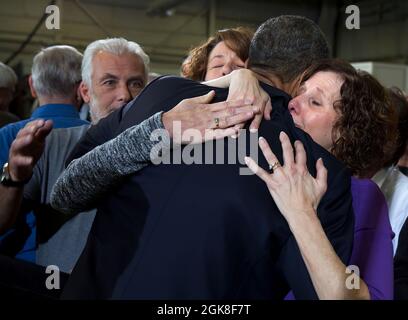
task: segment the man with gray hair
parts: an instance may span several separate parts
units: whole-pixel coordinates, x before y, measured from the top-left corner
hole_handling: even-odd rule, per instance
[[[65,159],[71,149],[89,127],[85,125],[53,130],[48,137],[43,152],[38,153],[35,140],[25,143],[24,139],[36,122],[30,122],[18,137],[16,142],[19,147],[11,149],[9,157],[9,170],[12,174],[18,166],[18,158],[23,153],[28,156],[33,156],[33,164],[27,165],[28,171],[23,180],[30,179],[26,184],[21,184],[19,193],[14,189],[0,186],[0,193],[9,196],[0,200],[0,233],[14,217],[23,215],[21,211],[25,211],[34,207],[38,224],[37,241],[31,241],[30,248],[38,246],[35,259],[29,260],[45,266],[53,264],[58,266],[61,271],[68,272],[72,269],[82,249],[94,217],[93,211],[81,214],[70,220],[58,231],[59,227],[73,216],[60,216],[48,207],[50,191],[55,181],[64,168]],[[79,90],[82,94],[85,102],[91,106],[91,116],[94,124],[114,110],[126,104],[138,94],[147,83],[147,78],[149,58],[137,43],[121,38],[113,38],[93,41],[85,50],[82,65],[82,71],[83,81],[80,86]],[[42,127],[42,131],[49,135],[50,123],[46,122]],[[38,91],[46,91],[38,86],[33,86]],[[33,77],[33,85],[40,77]],[[80,62],[74,66],[79,71]],[[21,200],[23,205],[18,205]]]
[[[93,123],[97,123],[100,119],[105,117],[110,113],[132,100],[147,84],[149,68],[149,58],[137,43],[121,38],[114,38],[110,39],[98,40],[88,45],[85,51],[82,66],[82,82],[80,88],[81,93],[85,103],[89,104],[91,117]]]
[[[123,38],[111,38],[97,40],[89,44],[85,50],[82,62],[82,82],[80,86],[80,91],[84,100],[90,107],[92,124],[95,124],[115,110],[125,105],[137,96],[147,83],[147,78],[149,67],[149,57],[137,43]],[[74,266],[84,245],[95,215],[95,209],[80,214],[67,221],[71,216],[62,216],[55,212],[49,215],[44,222],[54,221],[52,228],[45,226],[38,231],[39,239],[36,262],[44,266],[52,264],[57,265],[61,271],[70,272]],[[25,186],[25,197],[33,202],[49,203],[51,189],[59,175],[63,171],[66,158],[73,147],[87,130],[83,125],[81,128],[71,128],[55,130],[49,135],[43,156],[39,159],[38,166],[34,168],[33,179]],[[46,172],[48,179],[45,187],[40,173]],[[64,151],[58,150],[53,145],[65,145]],[[41,189],[41,198],[37,197],[37,189]],[[64,226],[58,229],[64,222]]]
[[[81,125],[87,123],[79,119],[78,110],[82,102],[78,90],[81,79],[81,72],[82,54],[74,48],[70,46],[51,46],[40,51],[33,59],[32,72],[29,78],[29,84],[32,96],[38,99],[39,106],[33,113],[30,119],[6,126],[0,130],[0,165],[2,166],[7,162],[9,147],[20,129],[24,127],[26,123],[38,118],[49,119],[54,120],[54,128],[63,127],[68,127]]]
[[[20,119],[15,115],[9,112],[9,106],[13,98],[14,91],[17,83],[17,77],[13,69],[1,62],[0,63],[0,128],[9,123],[16,122]]]
[[[89,123],[80,119],[78,110],[82,102],[78,88],[81,81],[81,72],[82,54],[74,47],[63,45],[57,45],[43,49],[33,58],[32,72],[29,78],[29,84],[32,96],[38,99],[39,106],[33,113],[30,119],[25,120],[10,124],[0,129],[0,166],[3,170],[3,177],[9,170],[9,150],[12,143],[17,136],[19,131],[29,122],[36,119],[52,120],[54,128],[63,128],[80,126]],[[35,261],[35,242],[36,237],[35,218],[33,214],[20,215],[15,225],[15,229],[10,229],[0,237],[0,252],[10,256],[15,256],[24,260]],[[26,180],[9,184],[23,185]],[[7,184],[6,178],[3,184]]]
[[[50,191],[63,168],[65,158],[72,147],[86,131],[87,126],[54,130],[50,133],[50,121],[37,120],[31,122],[19,133],[10,150],[9,161],[9,177],[15,181],[24,181],[31,176],[30,180],[25,186],[11,187],[0,184],[0,221],[0,232],[23,211],[35,205],[38,222],[38,246],[36,262],[42,266],[57,265],[61,272],[61,286],[66,273],[70,272],[83,248],[94,217],[94,212],[84,212],[67,221],[73,215],[60,215],[49,208]],[[148,57],[137,44],[123,39],[97,40],[85,49],[83,69],[84,82],[81,86],[85,99],[93,108],[93,121],[97,121],[136,96],[145,84],[148,67]],[[46,274],[45,269],[26,262],[0,257],[0,287],[5,286],[8,291],[17,290],[22,287],[27,294],[50,294],[44,288]],[[211,100],[212,96],[207,96],[186,100],[175,108],[180,117],[180,111],[201,110],[192,106],[199,104],[204,107],[205,102]],[[226,112],[228,105],[224,103],[224,107],[217,105],[210,109],[201,111],[200,116],[190,114],[189,119],[212,118],[213,112]],[[249,111],[256,107],[248,106],[239,114],[231,116],[231,126],[250,117],[243,111]],[[14,276],[1,277],[1,274],[7,274],[7,270],[13,270]],[[218,129],[219,133],[227,134],[235,131],[227,128],[224,132]],[[141,125],[140,132],[146,134],[145,127]],[[185,116],[180,121],[191,123]],[[21,278],[22,273],[32,276]],[[57,229],[65,222],[62,228]]]

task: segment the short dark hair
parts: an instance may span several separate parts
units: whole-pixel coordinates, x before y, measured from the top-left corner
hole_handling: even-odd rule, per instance
[[[391,102],[395,109],[397,115],[398,121],[398,135],[396,143],[396,148],[390,160],[386,162],[385,166],[395,165],[403,155],[405,151],[408,141],[408,99],[403,92],[399,88],[395,87],[388,88],[388,92]]]
[[[326,59],[330,57],[330,50],[326,39],[323,33],[317,24],[311,20],[301,16],[283,15],[282,16],[271,18],[262,24],[257,30],[250,44],[249,59],[249,68],[258,68],[263,69],[273,74],[278,77],[285,83],[291,82],[299,76],[313,63],[322,59]]]

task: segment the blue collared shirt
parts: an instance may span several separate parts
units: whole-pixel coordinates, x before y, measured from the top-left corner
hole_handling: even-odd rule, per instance
[[[67,104],[47,104],[39,107],[32,114],[31,118],[7,125],[0,129],[0,165],[1,167],[8,161],[9,151],[11,145],[20,130],[29,122],[38,119],[53,120],[53,128],[64,128],[78,126],[90,123],[80,119],[78,111],[73,105]]]
[[[38,107],[32,114],[31,118],[7,125],[0,129],[0,169],[8,160],[10,147],[19,132],[28,122],[39,119],[49,120],[53,120],[53,128],[63,128],[74,127],[89,124],[89,122],[80,119],[78,111],[73,105],[67,104],[48,104]],[[26,217],[26,222],[31,230],[31,233],[29,237],[25,242],[24,247],[16,257],[28,261],[35,262],[36,234],[36,226],[34,213],[30,212]],[[11,236],[15,229],[11,229],[5,234],[0,237],[0,244],[7,238]]]

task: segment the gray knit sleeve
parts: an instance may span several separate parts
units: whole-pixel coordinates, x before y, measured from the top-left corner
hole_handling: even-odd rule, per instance
[[[88,210],[94,207],[96,203],[105,193],[110,187],[118,182],[125,176],[141,169],[151,163],[151,161],[156,162],[157,158],[170,149],[171,144],[168,134],[165,133],[161,118],[163,112],[159,112],[141,123],[128,129],[113,139],[97,147],[80,158],[72,161],[66,169],[61,175],[54,186],[51,195],[51,206],[64,213],[73,213]],[[157,129],[162,129],[159,134],[155,134]]]

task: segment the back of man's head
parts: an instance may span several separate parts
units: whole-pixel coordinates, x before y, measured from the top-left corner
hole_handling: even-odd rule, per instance
[[[17,77],[13,69],[1,62],[0,63],[0,110],[7,111],[10,103],[12,101],[13,95],[17,81]]]
[[[329,58],[329,49],[327,41],[323,33],[317,24],[305,17],[289,15],[283,15],[268,20],[261,25],[256,32],[251,42],[249,54],[248,67],[252,69],[259,68],[277,77],[284,83],[288,83],[293,81],[300,75],[314,62],[323,59]]]
[[[77,86],[81,79],[81,71],[82,55],[78,50],[73,47],[65,45],[57,45],[43,49],[33,58],[32,73],[32,83],[37,95],[49,97],[70,97],[75,95]]]
[[[9,90],[13,92],[17,83],[17,77],[13,69],[10,67],[1,62],[0,63],[0,88],[4,88]]]

